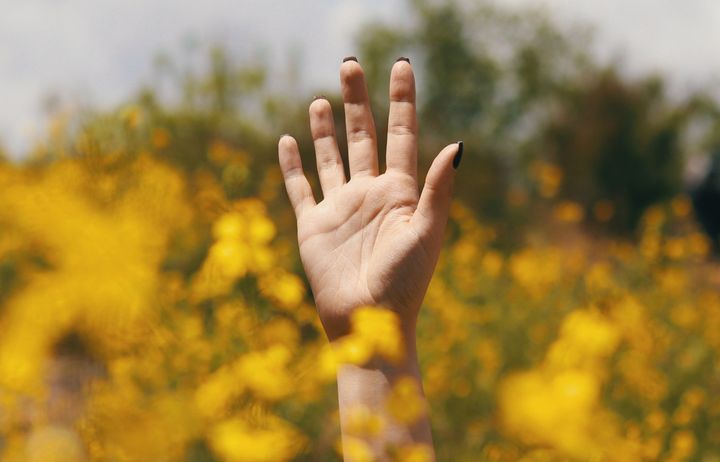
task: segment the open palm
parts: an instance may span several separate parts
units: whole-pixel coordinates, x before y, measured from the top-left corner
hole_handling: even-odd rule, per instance
[[[330,104],[325,99],[317,99],[310,105],[310,124],[315,147],[323,200],[317,204],[303,171],[296,142],[291,136],[283,136],[279,143],[279,158],[288,193],[296,213],[301,258],[312,288],[320,317],[330,340],[347,333],[349,326],[349,315],[355,307],[370,304],[380,304],[396,311],[407,325],[413,325],[437,261],[447,218],[454,174],[462,152],[462,143],[454,143],[442,150],[431,166],[421,196],[417,184],[417,131],[414,76],[410,64],[402,59],[393,66],[390,83],[390,106],[387,147],[387,169],[379,175],[376,134],[362,67],[354,60],[345,60],[340,70],[347,131],[350,180],[346,180],[337,142]]]

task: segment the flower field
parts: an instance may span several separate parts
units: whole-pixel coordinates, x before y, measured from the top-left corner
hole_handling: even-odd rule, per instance
[[[334,355],[324,336],[298,258],[294,224],[271,147],[251,152],[219,137],[194,148],[200,160],[190,169],[171,158],[178,132],[132,107],[103,122],[113,133],[68,135],[66,130],[56,128],[26,164],[0,163],[0,459],[9,462],[98,461],[157,461],[220,462],[340,460]],[[720,460],[720,284],[718,266],[709,260],[710,244],[694,224],[691,205],[685,196],[652,206],[643,215],[637,240],[593,236],[578,223],[583,215],[612,213],[609,204],[591,211],[549,195],[543,202],[553,213],[512,250],[498,244],[500,231],[459,200],[453,206],[443,253],[420,316],[418,348],[439,461],[559,461]],[[359,360],[377,350],[394,355],[392,319],[370,310],[358,318],[346,353]],[[413,390],[398,388],[391,412],[400,419],[413,419]],[[358,432],[370,439],[384,424],[372,416],[358,415]],[[425,460],[424,451],[400,450],[393,457],[406,462]],[[363,460],[363,438],[356,439],[355,460]],[[547,190],[547,174],[538,176],[538,190]],[[470,181],[468,172],[461,172],[457,182]]]

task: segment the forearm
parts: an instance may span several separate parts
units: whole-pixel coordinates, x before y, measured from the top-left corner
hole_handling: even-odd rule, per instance
[[[345,461],[352,461],[352,445],[359,439],[368,445],[378,461],[388,460],[393,451],[405,450],[422,444],[434,460],[434,455],[430,424],[417,358],[414,329],[404,333],[405,353],[401,361],[394,363],[385,359],[377,358],[365,365],[339,364],[337,376],[341,424]],[[357,413],[368,411],[382,421],[382,430],[375,435],[357,434]],[[410,382],[414,384],[417,392],[412,394],[404,404],[403,397],[398,395],[398,385],[402,380],[406,390]],[[400,412],[394,412],[393,407],[397,408],[399,398],[402,405],[408,406]],[[421,412],[412,411],[419,406],[423,408]]]

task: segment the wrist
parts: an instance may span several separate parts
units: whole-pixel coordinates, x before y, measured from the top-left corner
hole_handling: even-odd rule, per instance
[[[326,330],[338,365],[349,364],[362,367],[379,368],[397,368],[417,363],[416,338],[416,326],[414,320],[410,322],[404,321],[395,311],[383,307],[369,306],[363,306],[354,310],[346,323],[349,327],[341,334],[337,331]]]
[[[423,390],[415,345],[414,333],[408,332],[405,337],[405,354],[400,361],[395,362],[382,357],[375,357],[366,363],[360,365],[348,362],[337,364],[337,379],[343,446],[352,441],[360,441],[370,449],[378,461],[390,460],[388,454],[394,450],[409,446],[424,445],[433,461],[432,440],[427,402]],[[380,422],[383,429],[381,434],[365,433],[361,421],[365,415]],[[346,448],[346,455],[351,452]]]
[[[338,369],[344,366],[351,366],[361,369],[372,369],[384,371],[410,371],[415,372],[418,368],[418,361],[415,332],[415,328],[402,330],[397,345],[389,348],[391,352],[385,350],[377,351],[378,347],[373,349],[361,344],[353,344],[357,341],[349,334],[335,339],[329,343],[335,352],[335,358]]]
[[[359,311],[363,308],[371,307],[391,313],[396,319],[396,323],[399,330],[405,341],[415,341],[417,318],[419,307],[399,306],[395,304],[384,302],[386,303],[378,303],[358,305],[351,305],[335,304],[330,306],[318,303],[317,308],[324,331],[331,344],[336,342],[349,335],[353,332],[353,327],[356,322],[354,319]]]

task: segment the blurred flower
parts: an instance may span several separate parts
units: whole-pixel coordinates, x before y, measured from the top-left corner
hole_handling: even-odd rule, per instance
[[[539,162],[533,166],[533,172],[538,183],[539,192],[542,197],[551,198],[557,195],[563,179],[563,172],[557,165]]]
[[[280,307],[291,310],[297,307],[303,300],[305,296],[305,287],[302,280],[296,275],[279,269],[263,274],[259,282],[259,287],[262,293],[272,300]]]
[[[510,273],[520,286],[523,287],[535,297],[541,297],[556,284],[558,283],[563,273],[563,266],[562,256],[558,250],[550,248],[546,249],[536,249],[528,248],[522,250],[511,257],[509,263]]]
[[[404,357],[404,350],[403,337],[398,316],[393,312],[384,308],[367,306],[358,308],[353,312],[351,320],[351,333],[335,342],[335,352],[338,363],[347,362],[353,364],[365,364],[376,355],[392,362],[398,362]]]
[[[585,213],[581,205],[575,202],[569,201],[565,201],[556,205],[553,210],[553,216],[559,221],[569,223],[578,223],[583,220]]]
[[[504,263],[502,255],[498,252],[494,251],[489,251],[482,257],[482,267],[486,274],[493,278],[497,278],[500,274]]]
[[[416,380],[410,377],[401,377],[392,385],[392,389],[387,399],[385,406],[389,414],[399,422],[409,425],[414,423],[426,413],[425,402],[424,398]]]
[[[274,416],[263,416],[260,424],[251,426],[244,420],[237,418],[224,421],[220,423],[211,430],[210,437],[210,444],[214,451],[223,461],[232,462],[279,462],[292,460],[303,444],[303,440],[292,426]]]
[[[341,446],[342,450],[340,452],[344,459],[355,462],[375,462],[376,459],[369,444],[361,439],[350,436],[343,438]]]
[[[27,440],[26,453],[26,462],[81,462],[86,460],[82,442],[77,434],[72,429],[56,426],[45,426],[39,428],[33,429]]]
[[[368,407],[359,405],[351,408],[347,411],[348,414],[345,421],[345,431],[350,435],[370,439],[378,437],[386,427],[386,423],[380,415],[371,411]]]
[[[423,444],[414,444],[410,445],[404,446],[398,450],[397,457],[398,462],[432,462],[434,459],[432,450],[427,446]]]
[[[284,398],[293,392],[292,386],[293,382],[286,368],[291,358],[291,351],[283,345],[275,345],[264,351],[248,353],[239,359],[235,366],[236,372],[237,386],[243,384],[259,398],[273,401]]]
[[[72,134],[76,128],[66,113],[52,120],[50,136],[39,145],[37,160],[23,165],[0,162],[0,460],[12,462],[67,460],[110,461],[199,460],[242,461],[323,459],[331,456],[338,429],[335,381],[338,363],[370,364],[402,360],[405,340],[396,313],[377,307],[362,307],[353,314],[350,334],[329,346],[298,262],[292,212],[286,205],[279,168],[238,146],[262,146],[262,136],[238,140],[225,133],[174,144],[170,136],[197,114],[159,120],[156,111],[138,102]],[[472,207],[453,201],[446,244],[419,317],[419,352],[437,440],[453,442],[440,448],[438,455],[451,460],[643,460],[692,460],[710,455],[719,441],[710,424],[720,418],[720,406],[713,401],[720,339],[720,299],[716,265],[706,259],[712,244],[693,221],[690,200],[683,196],[648,208],[640,221],[637,240],[568,239],[586,212],[573,202],[558,202],[554,209],[568,234],[555,235],[555,227],[532,226],[519,238],[514,219],[494,227],[480,220]],[[368,438],[381,433],[387,418],[411,423],[425,412],[419,384],[402,377],[395,381],[382,416],[362,409],[351,417],[352,436],[345,441],[346,456],[372,461]],[[564,173],[553,164],[539,163],[532,168],[540,197],[558,197]],[[431,457],[421,444],[388,448],[394,460],[423,461]],[[507,197],[517,215],[535,200],[523,185],[511,188]],[[592,205],[592,214],[599,223],[612,219],[616,211],[612,202],[601,200]],[[82,364],[80,373],[66,364]]]
[[[690,200],[687,196],[680,196],[673,199],[670,204],[673,212],[676,217],[680,218],[684,218],[688,216],[691,212],[692,208],[692,204]]]
[[[155,128],[152,133],[152,143],[155,148],[160,150],[167,148],[170,143],[170,133],[166,129],[162,128]]]
[[[121,117],[125,122],[129,128],[134,129],[138,127],[142,120],[142,113],[139,107],[134,105],[130,105],[125,108],[121,113]]]

